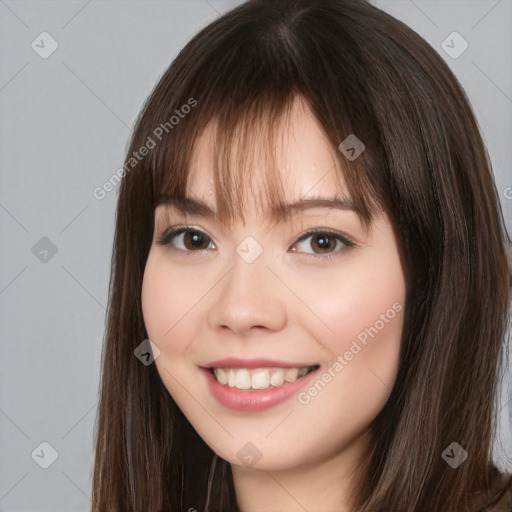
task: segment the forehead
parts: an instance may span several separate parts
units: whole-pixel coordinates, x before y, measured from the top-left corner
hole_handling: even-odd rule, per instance
[[[287,115],[283,116],[279,121],[273,142],[275,146],[271,151],[269,159],[267,128],[264,123],[255,123],[247,137],[241,139],[230,147],[229,162],[228,168],[217,169],[220,179],[226,173],[231,174],[233,186],[244,187],[244,206],[254,210],[260,210],[268,201],[268,181],[280,182],[285,202],[289,203],[301,198],[338,196],[350,199],[343,177],[339,156],[308,107],[301,98],[296,97]],[[187,197],[201,198],[211,206],[215,205],[215,181],[216,166],[220,164],[216,138],[222,136],[215,123],[211,121],[198,138],[191,156],[186,191]]]

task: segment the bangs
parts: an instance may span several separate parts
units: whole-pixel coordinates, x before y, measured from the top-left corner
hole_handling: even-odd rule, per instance
[[[248,198],[255,200],[259,206],[268,205],[283,219],[284,189],[277,157],[279,149],[283,147],[292,108],[297,98],[302,99],[330,143],[336,164],[334,172],[347,190],[351,203],[366,230],[375,215],[383,209],[385,193],[382,184],[383,155],[378,151],[379,145],[371,103],[363,97],[365,88],[354,69],[358,66],[357,57],[347,54],[347,62],[334,62],[329,58],[322,58],[323,49],[306,46],[293,32],[287,24],[276,19],[267,25],[242,27],[235,33],[220,33],[215,45],[206,45],[202,31],[182,50],[160,82],[141,116],[138,133],[140,141],[150,137],[161,127],[156,145],[147,158],[145,169],[150,175],[155,208],[166,196],[185,197],[194,152],[206,131],[213,134],[213,178],[217,217],[221,222],[231,224],[237,217],[243,220]],[[363,142],[365,149],[357,159],[350,159],[337,148],[350,135],[354,135]],[[317,177],[319,182],[328,169],[322,169]],[[189,55],[196,55],[195,61],[191,62]],[[256,161],[263,169],[254,169]],[[214,23],[209,30],[216,31]],[[332,43],[325,41],[326,48]]]
[[[285,144],[291,130],[287,129],[291,121],[292,109],[297,100],[305,100],[304,95],[290,93],[287,97],[265,96],[259,102],[248,105],[233,105],[226,102],[210,105],[219,108],[207,117],[201,112],[196,116],[186,119],[173,136],[173,141],[163,142],[160,153],[155,155],[159,165],[152,168],[154,188],[155,208],[169,197],[187,197],[186,191],[191,172],[192,159],[201,143],[210,142],[212,160],[216,219],[228,225],[237,219],[245,223],[245,213],[249,201],[253,201],[262,213],[266,208],[276,213],[275,221],[285,220],[292,212],[286,209],[285,188],[283,181],[283,172],[293,172],[286,160]],[[334,160],[333,167],[319,170],[315,184],[319,183],[328,174],[334,171],[340,189],[347,188],[350,200],[365,229],[369,228],[373,217],[380,206],[372,194],[372,186],[365,178],[363,161],[349,161],[337,147],[333,146],[330,150]],[[313,112],[309,103],[300,102],[301,107]],[[324,131],[325,136],[329,138],[329,134]]]
[[[185,191],[190,175],[192,159],[200,144],[209,143],[211,164],[213,169],[213,184],[215,192],[216,218],[224,223],[231,224],[237,217],[245,221],[244,213],[249,199],[255,200],[258,207],[263,210],[267,205],[274,209],[284,205],[284,189],[278,164],[277,154],[285,145],[286,128],[294,98],[290,96],[284,101],[276,102],[276,98],[265,98],[261,104],[243,105],[228,105],[225,101],[222,110],[213,113],[207,117],[200,115],[185,127],[183,134],[186,143],[176,142],[180,146],[193,148],[178,156],[175,152],[167,152],[164,166],[156,172],[158,179],[157,197],[168,196],[185,196]],[[209,135],[211,139],[205,139]]]

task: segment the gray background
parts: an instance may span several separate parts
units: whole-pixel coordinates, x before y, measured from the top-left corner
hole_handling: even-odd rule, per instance
[[[130,131],[145,98],[179,50],[195,32],[240,1],[189,0],[183,1],[0,1],[0,161],[1,175],[0,198],[0,314],[1,357],[0,362],[0,512],[29,511],[89,511],[93,452],[93,426],[96,412],[102,342],[117,191],[110,192],[100,201],[91,193],[121,167]],[[508,227],[512,225],[511,135],[512,131],[511,0],[471,1],[390,0],[374,2],[415,29],[435,47],[455,72],[470,98],[489,149]],[[502,467],[505,453],[512,457],[510,428],[511,394],[509,384],[500,390],[501,425],[494,457]],[[467,50],[455,60],[440,45],[455,30],[470,44]],[[59,43],[56,51],[44,60],[30,45],[45,30]],[[39,466],[52,461],[51,449],[39,443],[48,442],[59,455],[46,470]]]

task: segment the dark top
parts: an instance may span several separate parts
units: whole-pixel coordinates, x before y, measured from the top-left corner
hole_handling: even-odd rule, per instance
[[[480,511],[483,512],[512,512],[512,479],[510,479],[507,485],[501,492],[494,501],[489,504]]]

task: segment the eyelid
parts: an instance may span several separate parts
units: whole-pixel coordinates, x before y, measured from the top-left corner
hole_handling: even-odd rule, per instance
[[[299,243],[316,234],[325,234],[333,236],[336,240],[341,241],[344,247],[334,252],[325,254],[319,253],[305,253],[312,257],[324,260],[338,256],[348,248],[358,246],[350,237],[339,231],[328,228],[316,227],[306,231],[293,241],[291,248]],[[213,238],[207,232],[200,228],[185,224],[173,225],[164,230],[161,236],[157,239],[156,243],[162,245],[167,245],[171,242],[173,238],[182,234],[187,231],[195,231],[205,235],[215,245]],[[193,251],[179,249],[177,250],[191,255],[205,251],[207,249],[201,249]],[[293,251],[300,254],[298,251]]]
[[[204,230],[187,224],[181,224],[179,225],[172,225],[165,229],[161,235],[157,238],[156,243],[160,245],[166,246],[171,244],[172,239],[182,234],[187,231],[195,231],[204,234],[211,242],[215,244],[212,237]],[[185,253],[191,256],[197,255],[196,253],[200,253],[205,250],[189,251],[185,251],[181,249],[175,249],[181,252]]]
[[[326,234],[334,236],[342,240],[345,245],[350,246],[356,246],[355,242],[348,236],[336,230],[330,228],[326,228],[316,227],[307,231],[300,235],[298,239],[296,239],[293,245],[303,241],[308,238],[312,235],[320,233],[321,234]]]

